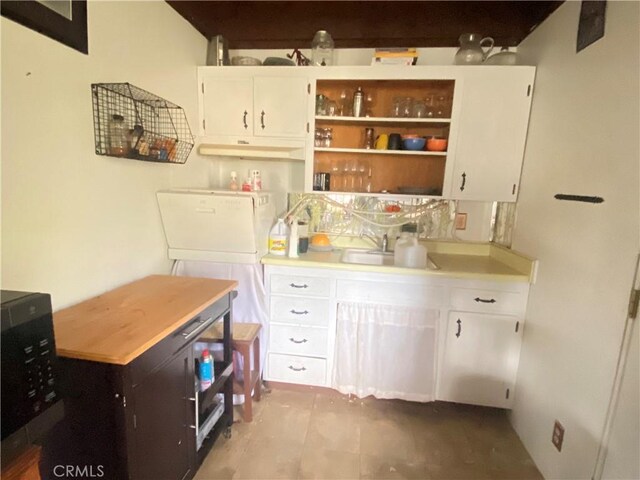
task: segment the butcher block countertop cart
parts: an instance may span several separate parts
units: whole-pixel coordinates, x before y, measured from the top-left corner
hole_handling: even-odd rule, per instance
[[[233,419],[231,326],[235,281],[156,275],[152,275],[54,313],[54,325],[65,406],[65,420],[58,430],[55,442],[43,449],[43,467],[65,464],[91,465],[96,475],[102,473],[105,478],[158,479],[182,480],[191,478],[220,433],[229,434]],[[214,350],[213,379],[210,386],[200,381],[198,363],[203,349]],[[224,336],[219,345],[212,345],[206,333],[219,324],[223,324]]]

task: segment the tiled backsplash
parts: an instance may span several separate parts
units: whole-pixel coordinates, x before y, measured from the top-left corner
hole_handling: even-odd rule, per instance
[[[379,239],[385,233],[394,240],[399,235],[402,224],[416,223],[419,238],[430,239],[459,239],[453,224],[458,204],[454,200],[437,200],[422,198],[394,198],[356,195],[350,194],[309,194],[291,193],[288,197],[289,210],[300,220],[309,221],[309,232],[323,232],[331,234]],[[508,204],[494,204],[492,209],[495,214],[482,220],[492,224],[492,237],[495,242],[506,246],[510,246],[515,209]]]

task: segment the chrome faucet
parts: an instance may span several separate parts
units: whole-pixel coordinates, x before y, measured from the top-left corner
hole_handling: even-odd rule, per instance
[[[381,251],[384,253],[388,252],[388,236],[385,232],[385,234],[383,234],[381,242]]]

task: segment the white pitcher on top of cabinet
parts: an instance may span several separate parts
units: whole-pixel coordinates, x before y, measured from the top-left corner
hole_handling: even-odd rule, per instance
[[[455,56],[454,61],[455,65],[472,65],[481,64],[488,56],[493,49],[494,43],[493,37],[483,37],[479,34],[473,33],[464,33],[459,38],[460,47]],[[483,44],[487,44],[486,49],[483,49]]]

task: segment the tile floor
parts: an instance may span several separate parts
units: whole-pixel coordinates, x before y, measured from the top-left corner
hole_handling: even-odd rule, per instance
[[[508,421],[503,410],[438,402],[423,404],[395,400],[351,399],[335,394],[274,390],[263,395],[262,402],[254,402],[254,418],[252,423],[243,423],[238,409],[231,439],[220,437],[196,474],[196,480],[239,479],[467,479],[543,479]]]

